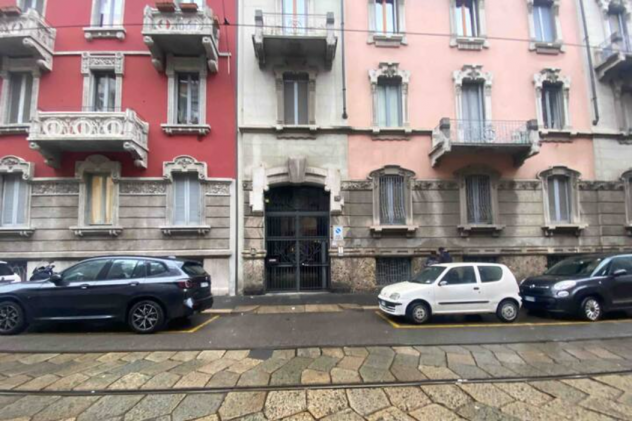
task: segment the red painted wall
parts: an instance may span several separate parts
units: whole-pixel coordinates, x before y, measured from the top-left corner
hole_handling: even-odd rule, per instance
[[[134,167],[132,157],[126,153],[104,155],[123,163],[122,177],[162,177],[162,163],[180,155],[189,155],[208,164],[208,177],[235,178],[236,107],[236,27],[222,26],[219,47],[221,53],[230,52],[233,56],[219,58],[219,72],[207,78],[207,122],[212,128],[211,133],[205,137],[185,136],[166,136],[159,125],[167,122],[167,78],[164,74],[158,73],[152,65],[150,55],[126,56],[124,66],[122,106],[136,111],[142,119],[150,124],[148,169],[144,170]],[[83,78],[80,53],[84,51],[125,51],[148,52],[141,35],[144,7],[156,3],[151,0],[125,0],[124,23],[127,32],[125,40],[100,40],[86,41],[82,27],[89,26],[92,0],[47,0],[45,20],[57,30],[55,53],[75,52],[80,54],[54,57],[53,71],[42,76],[39,91],[38,108],[43,111],[80,111],[82,104]],[[35,163],[35,177],[74,177],[75,162],[90,154],[78,154],[64,153],[60,171],[46,165],[40,154],[29,149],[25,136],[1,136],[0,141],[0,156],[15,155]],[[235,0],[206,0],[222,23],[226,17],[229,22],[236,22]],[[0,6],[15,5],[16,0],[0,0]]]

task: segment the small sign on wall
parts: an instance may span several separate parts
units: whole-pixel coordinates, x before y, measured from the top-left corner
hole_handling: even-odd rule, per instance
[[[333,245],[336,246],[342,246],[344,242],[344,231],[342,226],[333,226]]]

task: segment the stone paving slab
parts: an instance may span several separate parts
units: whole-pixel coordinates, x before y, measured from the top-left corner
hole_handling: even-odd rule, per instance
[[[0,354],[0,390],[22,391],[123,390],[146,390],[266,386],[391,383],[429,380],[463,379],[467,380],[524,377],[566,376],[576,374],[600,374],[632,370],[632,339],[576,342],[561,345],[554,343],[466,346],[371,347],[317,348],[167,352],[129,352],[88,354]],[[613,398],[610,387],[604,384],[601,388],[605,397]],[[585,382],[577,382],[575,389],[580,390]],[[591,358],[579,359],[590,353]]]
[[[210,392],[190,394],[177,393],[94,396],[36,396],[32,395],[0,396],[0,420],[41,421],[71,420],[76,421],[138,421],[149,420],[172,421],[207,421],[248,420],[252,421],[355,420],[381,421],[508,420],[589,420],[593,421],[632,420],[632,403],[615,399],[629,392],[632,376],[612,375],[589,378],[579,382],[549,380],[545,382],[495,382],[471,384],[465,383],[416,387],[382,387],[317,389],[257,391],[245,392],[233,391],[226,393]]]

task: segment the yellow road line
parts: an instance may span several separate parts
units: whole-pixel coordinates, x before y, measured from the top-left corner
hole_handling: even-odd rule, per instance
[[[194,333],[218,319],[221,316],[217,315],[190,329],[184,330],[174,331],[170,331],[164,333],[169,333],[173,334],[178,333]]]
[[[493,328],[526,327],[553,326],[573,326],[604,323],[630,323],[632,320],[610,320],[598,322],[584,322],[580,321],[558,322],[528,323],[512,323],[514,324],[504,323],[459,324],[423,325],[403,325],[396,322],[380,312],[375,312],[378,316],[386,321],[393,327],[396,329],[444,329],[467,328],[484,328],[495,327]]]

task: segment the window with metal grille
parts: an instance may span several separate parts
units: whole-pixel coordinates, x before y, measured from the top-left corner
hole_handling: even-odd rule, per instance
[[[405,177],[397,175],[384,175],[379,178],[380,222],[381,225],[406,225],[406,198]]]
[[[397,9],[397,0],[375,0],[375,6],[376,28],[377,32],[383,34],[392,34],[398,32],[398,27],[397,20],[398,22]]]
[[[26,209],[28,190],[27,183],[22,178],[21,174],[5,174],[0,176],[0,226],[5,227],[22,226],[26,224]]]
[[[177,117],[177,124],[190,125],[195,125],[200,123],[200,77],[199,73],[177,73],[177,109],[176,113]]]
[[[173,198],[174,202],[173,211],[173,224],[177,226],[200,225],[202,222],[202,204],[203,196],[200,182],[197,174],[177,173],[173,173],[173,187],[174,191]]]
[[[555,19],[553,9],[553,4],[551,0],[536,0],[534,3],[533,14],[536,36],[536,40],[542,42],[554,42],[556,38],[555,25]]]
[[[456,8],[455,12],[457,33],[459,36],[468,37],[478,37],[480,34],[480,6],[478,0],[456,0]]]
[[[402,84],[400,78],[379,78],[377,88],[377,119],[379,127],[400,127],[403,125],[402,110]]]
[[[544,84],[542,91],[542,103],[543,123],[545,128],[559,130],[563,129],[565,125],[564,108],[564,99],[562,86],[558,84]]]
[[[564,223],[568,224],[572,222],[571,213],[572,215],[572,203],[571,199],[572,195],[570,178],[563,175],[557,175],[548,177],[548,202],[550,219],[552,223]]]
[[[308,91],[309,77],[305,74],[286,74],[284,77],[284,122],[288,125],[304,125],[308,124]]]
[[[19,124],[25,124],[30,122],[33,84],[33,77],[31,73],[11,73],[9,79],[9,98],[8,123]]]
[[[409,281],[411,278],[411,259],[407,258],[377,258],[376,263],[376,278],[379,286],[389,285],[395,283]]]
[[[467,206],[467,221],[471,224],[492,224],[493,222],[491,182],[491,178],[486,175],[474,175],[466,177],[465,182]]]
[[[116,91],[116,76],[114,71],[106,71],[104,72],[94,72],[93,77],[94,95],[92,109],[97,112],[102,112],[115,111]]]

